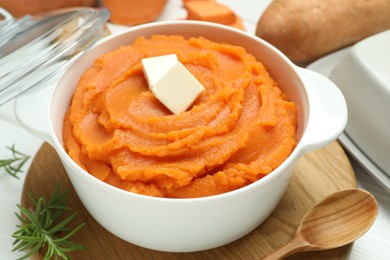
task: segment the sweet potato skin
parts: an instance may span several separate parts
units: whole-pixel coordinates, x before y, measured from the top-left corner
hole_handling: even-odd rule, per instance
[[[269,42],[279,49],[285,54],[294,62],[299,64],[308,63],[338,49],[351,45],[369,36],[385,30],[390,29],[390,0],[346,0],[342,1],[336,0],[274,0],[263,13],[258,22],[256,30],[256,35]]]

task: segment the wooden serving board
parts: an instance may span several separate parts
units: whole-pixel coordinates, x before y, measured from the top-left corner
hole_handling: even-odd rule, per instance
[[[79,213],[72,223],[75,227],[83,222],[87,225],[72,237],[72,241],[86,245],[89,249],[69,254],[72,259],[169,259],[259,259],[266,254],[288,242],[293,235],[301,219],[307,210],[326,196],[337,191],[356,187],[355,175],[348,159],[342,148],[336,141],[324,148],[307,154],[298,161],[294,175],[286,192],[277,208],[265,222],[248,235],[230,244],[212,250],[190,253],[169,253],[150,250],[133,245],[114,236],[98,224],[89,214],[83,206],[77,196],[54,149],[48,144],[43,145],[36,156],[29,170],[25,183],[21,205],[28,207],[32,204],[26,195],[27,191],[32,193],[35,197],[42,196],[48,199],[52,193],[57,183],[61,183],[62,190],[69,188],[68,205]],[[296,254],[288,259],[347,259],[352,245],[348,245],[341,248],[318,252],[309,252]],[[43,255],[38,255],[32,259],[43,259]]]

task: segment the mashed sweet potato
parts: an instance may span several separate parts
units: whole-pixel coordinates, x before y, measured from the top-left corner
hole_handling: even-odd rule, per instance
[[[124,46],[101,57],[85,72],[79,82],[69,109],[64,118],[63,135],[64,146],[71,158],[92,175],[109,184],[134,193],[160,197],[177,198],[202,197],[231,191],[252,183],[266,175],[276,168],[290,155],[296,144],[296,127],[297,121],[294,103],[288,101],[286,96],[270,76],[263,65],[241,47],[213,42],[203,38],[192,38],[187,40],[180,36],[165,36],[157,35],[149,39],[139,38],[130,46]],[[204,86],[205,90],[188,110],[177,115],[171,114],[153,95],[148,86],[142,70],[141,58],[164,55],[176,53],[178,58],[186,67]]]

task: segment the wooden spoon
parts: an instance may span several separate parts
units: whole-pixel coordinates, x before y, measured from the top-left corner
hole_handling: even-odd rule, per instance
[[[366,191],[355,189],[349,189],[332,194],[327,197],[308,212],[304,216],[294,236],[287,244],[261,259],[280,259],[297,252],[304,251],[310,251],[323,250],[335,248],[351,243],[365,233],[371,226],[376,218],[378,211],[378,206],[374,196]]]

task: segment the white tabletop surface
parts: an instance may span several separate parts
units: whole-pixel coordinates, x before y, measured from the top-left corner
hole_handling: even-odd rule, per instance
[[[376,182],[352,160],[359,187],[372,193],[376,198],[379,204],[379,214],[374,224],[371,229],[353,244],[352,251],[349,259],[390,259],[390,193],[384,189]],[[15,259],[23,254],[12,252],[12,234],[16,229],[18,221],[13,212],[18,212],[17,205],[20,201],[24,178],[32,160],[31,160],[23,167],[24,173],[19,174],[20,179],[13,178],[0,170],[0,259]],[[43,142],[36,138],[19,126],[13,114],[13,102],[10,102],[0,107],[0,158],[7,158],[10,154],[6,147],[15,144],[16,148],[21,151],[34,157]],[[257,20],[271,0],[220,0],[219,2],[224,3],[232,8],[238,15],[242,17],[249,33],[254,33]],[[181,18],[185,18],[185,12],[181,5],[181,0],[170,0],[163,13],[160,19],[165,20]],[[119,29],[115,27],[114,30]]]

